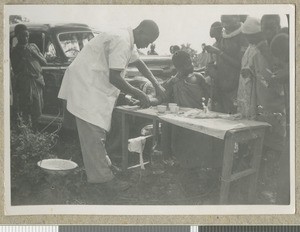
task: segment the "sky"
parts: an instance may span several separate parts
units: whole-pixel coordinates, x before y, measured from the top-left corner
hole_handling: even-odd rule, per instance
[[[14,5],[6,6],[6,17],[11,14],[21,15],[27,18],[32,22],[41,23],[53,23],[57,22],[62,23],[66,22],[85,23],[92,27],[102,30],[114,27],[135,27],[144,19],[152,19],[157,23],[160,29],[160,37],[155,41],[156,47],[156,51],[161,55],[169,54],[169,47],[175,44],[179,45],[183,44],[190,43],[192,48],[200,52],[202,43],[213,44],[214,40],[209,37],[209,30],[212,23],[216,21],[220,21],[221,14],[245,14],[260,18],[264,14],[280,14],[282,26],[287,26],[287,21],[285,15],[290,10],[289,5],[276,5],[271,5]]]

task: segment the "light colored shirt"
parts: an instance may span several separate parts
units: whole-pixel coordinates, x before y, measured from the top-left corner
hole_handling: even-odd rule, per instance
[[[85,121],[109,131],[110,130],[112,113],[117,97],[121,91],[109,82],[109,70],[112,69],[121,71],[122,78],[125,76],[125,71],[129,63],[133,62],[138,59],[138,54],[134,46],[134,39],[132,29],[128,28],[101,33],[90,41],[80,52],[68,68],[65,73],[59,93],[58,97],[67,101],[67,110],[77,117]]]
[[[271,78],[268,70],[271,68],[266,55],[269,48],[266,41],[263,41],[256,45],[249,45],[243,57],[238,92],[238,112],[248,119],[252,119],[269,123],[272,126],[271,131],[266,134],[264,144],[274,149],[280,149],[285,136],[285,113],[284,96],[282,93],[283,86],[269,86],[268,81],[267,80]]]

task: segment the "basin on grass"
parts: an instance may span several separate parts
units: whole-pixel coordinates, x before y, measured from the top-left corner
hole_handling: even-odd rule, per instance
[[[75,170],[78,166],[76,163],[70,160],[60,159],[46,159],[39,161],[37,164],[42,170],[49,174],[54,175],[59,175],[63,176],[68,174]]]

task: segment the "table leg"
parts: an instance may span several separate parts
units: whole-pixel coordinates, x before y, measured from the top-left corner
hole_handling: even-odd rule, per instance
[[[234,146],[234,139],[232,135],[230,135],[225,137],[225,143],[223,157],[223,163],[221,179],[220,199],[220,204],[224,204],[228,203],[229,194],[230,186],[230,182],[232,171],[233,162]]]
[[[161,144],[162,152],[164,160],[167,160],[171,158],[172,157],[171,144],[171,125],[165,122],[162,122],[162,129],[161,140]]]
[[[156,146],[158,142],[159,130],[159,125],[158,120],[154,119],[153,120],[153,146],[151,147],[155,147]]]
[[[258,138],[254,140],[253,151],[253,156],[251,161],[251,165],[252,169],[256,170],[254,174],[252,176],[251,174],[249,185],[249,193],[248,197],[249,203],[252,203],[255,198],[256,191],[260,165],[261,161],[262,153],[263,142],[264,134],[264,130],[258,132]]]
[[[127,170],[128,166],[128,144],[129,132],[128,117],[125,113],[121,113],[121,126],[122,144],[122,170],[125,171]]]

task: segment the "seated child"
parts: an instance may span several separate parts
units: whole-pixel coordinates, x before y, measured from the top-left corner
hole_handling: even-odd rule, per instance
[[[166,90],[167,96],[167,101],[177,103],[179,107],[197,108],[202,109],[204,102],[206,105],[209,94],[208,87],[203,76],[199,73],[195,73],[190,55],[184,51],[176,51],[172,58],[173,63],[177,71],[176,75],[163,84],[163,86]],[[212,153],[213,153],[212,148],[213,139],[212,138],[190,130],[175,126],[172,126],[171,131],[171,153],[176,156],[181,166],[186,168],[201,167],[211,167],[214,160],[217,160]],[[158,103],[162,102],[159,98]],[[169,136],[168,133],[163,136]]]
[[[177,51],[172,58],[173,63],[177,71],[176,75],[172,77],[166,82],[162,85],[167,90],[168,102],[173,102],[178,104],[178,106],[183,107],[198,108],[203,109],[203,102],[204,98],[206,103],[208,96],[208,86],[205,81],[204,77],[199,73],[194,72],[194,68],[190,56],[187,52],[183,51]]]

